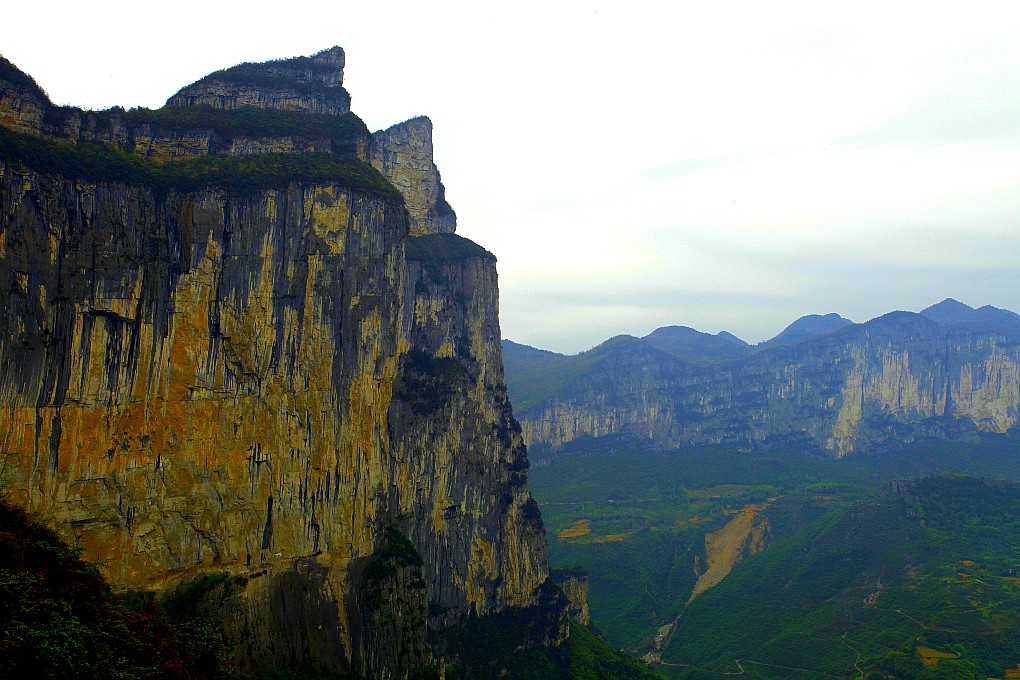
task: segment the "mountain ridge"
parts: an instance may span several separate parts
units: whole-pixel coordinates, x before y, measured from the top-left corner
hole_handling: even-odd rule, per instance
[[[980,431],[1005,433],[1015,426],[1020,402],[1020,328],[1008,310],[978,311],[968,307],[968,322],[940,322],[922,313],[897,311],[857,325],[837,315],[805,317],[791,325],[790,342],[769,342],[741,349],[736,357],[705,361],[706,354],[687,354],[694,361],[684,362],[677,354],[641,352],[636,348],[650,338],[632,338],[626,351],[618,340],[572,356],[558,355],[547,359],[544,370],[558,370],[562,381],[538,380],[523,355],[508,363],[507,386],[530,445],[555,448],[580,437],[627,436],[655,447],[674,448],[693,445],[731,445],[743,449],[797,442],[819,453],[838,456],[857,451],[879,451],[904,437],[967,438]],[[717,342],[715,335],[681,332],[704,343]],[[638,369],[634,359],[640,354],[648,360]],[[631,366],[625,371],[612,371],[614,363]]]

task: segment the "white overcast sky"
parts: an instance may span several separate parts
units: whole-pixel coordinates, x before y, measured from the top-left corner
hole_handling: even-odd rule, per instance
[[[347,51],[346,83],[356,111],[373,130],[425,113],[434,121],[436,157],[462,233],[499,257],[503,336],[571,354],[618,333],[642,335],[662,325],[688,325],[711,333],[726,329],[751,342],[769,338],[801,314],[836,312],[860,322],[894,309],[917,310],[947,297],[1020,311],[1020,2],[620,2],[304,2],[75,2],[10,3],[0,11],[0,53],[34,77],[56,102],[100,109],[114,105],[158,107],[177,89],[216,69],[242,62],[309,54],[337,44]]]

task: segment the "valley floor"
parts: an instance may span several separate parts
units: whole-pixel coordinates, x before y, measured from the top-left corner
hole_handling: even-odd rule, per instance
[[[741,675],[750,678],[823,677],[1013,677],[1020,657],[1020,494],[1010,483],[942,473],[966,473],[1010,480],[1020,477],[1020,446],[1015,438],[994,437],[978,445],[912,445],[892,456],[823,460],[783,449],[751,454],[719,450],[661,453],[596,442],[588,449],[578,444],[555,454],[533,451],[532,486],[545,518],[552,567],[584,567],[589,571],[592,620],[610,643],[645,658],[670,677],[691,678]]]

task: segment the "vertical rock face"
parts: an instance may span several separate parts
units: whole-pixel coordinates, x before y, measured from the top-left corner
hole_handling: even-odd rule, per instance
[[[117,588],[160,590],[211,571],[234,574],[222,596],[224,620],[238,644],[238,659],[249,669],[296,663],[381,677],[403,678],[430,660],[429,635],[468,616],[537,602],[547,571],[541,519],[528,491],[525,449],[503,388],[494,257],[453,234],[410,238],[404,201],[371,167],[342,152],[344,174],[329,180],[320,170],[291,181],[277,171],[285,150],[255,136],[243,183],[231,184],[213,172],[196,189],[185,158],[159,166],[127,164],[132,173],[80,164],[95,148],[58,147],[71,164],[66,175],[47,160],[54,147],[0,130],[0,307],[5,311],[0,343],[0,430],[8,483],[19,502],[39,512],[98,563]],[[307,59],[237,67],[211,76],[177,97],[183,105],[347,111],[318,104],[341,101],[343,53],[337,48]],[[393,570],[377,566],[399,535],[411,552]],[[250,80],[230,93],[220,87],[237,68]],[[239,155],[214,144],[193,154]],[[251,112],[246,119],[256,132],[270,128]],[[289,91],[312,97],[292,108]]]
[[[409,350],[403,357],[390,417],[396,459],[407,466],[397,482],[399,513],[416,515],[415,525],[432,536],[425,559],[427,565],[458,561],[471,577],[462,583],[446,574],[426,571],[442,607],[452,608],[466,599],[468,606],[481,613],[493,599],[522,606],[531,601],[532,592],[547,576],[544,533],[537,508],[527,489],[528,463],[519,427],[513,417],[504,386],[500,354],[495,257],[472,243],[452,234],[412,237],[408,243],[408,275],[402,327],[407,332]]]
[[[439,172],[433,161],[432,122],[426,117],[417,117],[372,134],[371,164],[390,180],[403,196],[409,213],[412,234],[453,233],[456,226],[456,215],[445,199],[445,188],[441,182]]]

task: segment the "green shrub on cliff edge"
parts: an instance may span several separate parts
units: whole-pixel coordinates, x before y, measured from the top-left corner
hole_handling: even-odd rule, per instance
[[[425,263],[445,263],[462,262],[473,258],[496,259],[493,255],[482,247],[463,237],[452,233],[444,233],[415,236],[406,240],[406,256],[408,260]]]
[[[372,557],[366,566],[364,574],[367,603],[373,608],[377,609],[385,605],[384,585],[386,581],[394,577],[405,567],[418,568],[417,581],[411,586],[425,588],[425,583],[420,577],[420,569],[423,565],[423,560],[411,541],[393,526],[388,526],[384,534],[385,539],[381,547]]]
[[[171,620],[156,601],[139,597],[132,606],[114,594],[95,566],[79,558],[80,551],[67,545],[55,533],[8,502],[0,498],[0,678],[59,678],[94,679],[175,678],[227,678],[226,651],[219,632],[204,620]]]

